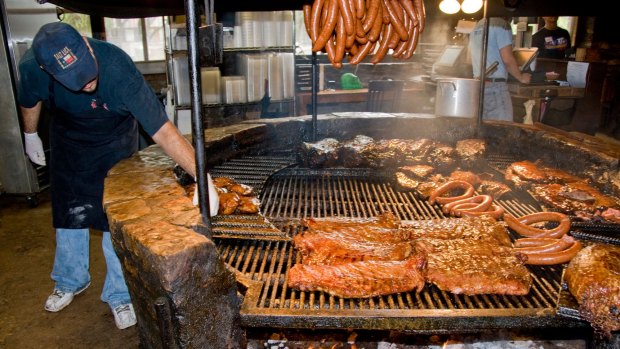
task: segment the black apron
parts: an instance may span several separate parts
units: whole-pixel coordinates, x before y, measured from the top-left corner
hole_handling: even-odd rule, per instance
[[[130,115],[123,115],[110,111],[95,92],[90,108],[77,115],[69,113],[56,107],[54,96],[55,81],[51,78],[48,105],[52,113],[50,128],[50,185],[52,204],[53,224],[55,228],[66,228],[70,229],[91,228],[109,232],[107,219],[102,205],[104,180],[109,170],[120,160],[128,157],[138,150],[138,128],[136,120]]]

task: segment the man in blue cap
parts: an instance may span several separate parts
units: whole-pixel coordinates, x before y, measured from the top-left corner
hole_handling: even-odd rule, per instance
[[[56,313],[71,303],[74,297],[90,285],[89,262],[89,227],[103,232],[102,246],[107,268],[107,272],[101,297],[111,307],[117,327],[122,329],[135,325],[136,318],[119,260],[113,248],[107,220],[102,204],[104,177],[115,164],[138,150],[138,123],[167,154],[192,176],[196,175],[194,149],[169,120],[162,105],[129,56],[119,48],[109,43],[81,36],[71,25],[63,23],[51,23],[42,26],[34,38],[31,49],[26,52],[19,64],[20,79],[18,89],[20,109],[22,113],[26,153],[35,164],[45,165],[46,161],[41,140],[36,131],[43,103],[52,115],[50,129],[50,178],[53,224],[56,229],[56,253],[51,277],[55,282],[54,290],[45,303],[45,310]],[[217,197],[209,180],[212,216],[217,213]]]

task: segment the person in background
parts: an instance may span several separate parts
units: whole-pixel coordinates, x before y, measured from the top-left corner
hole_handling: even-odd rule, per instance
[[[493,119],[498,120],[513,121],[513,106],[507,84],[508,73],[521,83],[528,84],[531,79],[531,74],[521,72],[513,55],[512,38],[512,33],[506,20],[498,17],[490,18],[488,37],[487,57],[485,67],[481,67],[482,43],[485,19],[480,20],[476,25],[470,35],[469,47],[471,55],[473,74],[478,79],[485,70],[496,62],[499,64],[484,80],[484,101],[482,119]]]
[[[558,17],[542,17],[545,24],[540,30],[533,34],[532,39],[532,47],[538,47],[538,57],[542,58],[563,59],[567,58],[571,48],[571,40],[569,32],[565,29],[558,27],[557,23]]]
[[[71,25],[57,22],[43,25],[33,39],[32,46],[20,60],[18,96],[23,122],[26,155],[36,164],[46,165],[46,158],[37,129],[43,103],[51,114],[49,167],[53,222],[56,232],[56,251],[51,277],[55,283],[53,293],[47,298],[44,309],[51,312],[58,312],[70,304],[76,295],[84,291],[90,284],[89,261],[89,227],[103,232],[102,246],[107,268],[101,299],[110,306],[118,329],[128,328],[136,323],[136,318],[119,259],[113,248],[107,218],[102,206],[104,178],[115,164],[138,150],[138,123],[167,154],[192,176],[196,176],[194,148],[169,120],[162,105],[129,56],[119,48],[109,43],[81,36]],[[217,213],[218,201],[212,199],[210,210],[212,215]],[[208,175],[210,193],[214,193],[213,185]],[[217,199],[217,193],[209,197]]]

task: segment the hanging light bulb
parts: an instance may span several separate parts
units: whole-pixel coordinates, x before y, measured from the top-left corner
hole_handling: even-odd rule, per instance
[[[457,13],[460,9],[460,5],[458,1],[456,0],[442,0],[440,4],[439,5],[440,10],[445,13],[449,14],[453,14]]]
[[[483,4],[482,0],[464,0],[462,4],[461,9],[464,13],[474,13],[478,11],[482,8]]]

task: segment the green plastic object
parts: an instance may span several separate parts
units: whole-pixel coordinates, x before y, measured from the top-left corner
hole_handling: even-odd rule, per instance
[[[362,84],[359,78],[355,75],[351,73],[346,73],[341,76],[341,88],[345,90],[359,89],[363,88]]]

